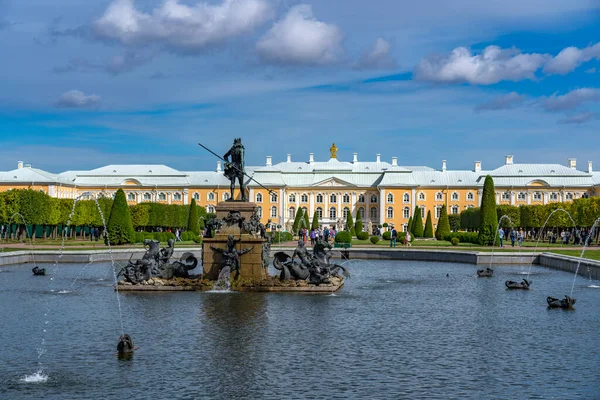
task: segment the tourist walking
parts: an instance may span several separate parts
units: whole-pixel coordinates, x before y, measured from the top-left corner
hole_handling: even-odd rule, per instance
[[[502,227],[499,228],[498,234],[500,242],[500,247],[504,247],[503,244],[504,235],[504,231]]]
[[[518,238],[518,243],[521,248],[523,244],[524,235],[524,232],[522,228],[519,229]]]
[[[411,245],[411,235],[409,230],[407,230],[405,238],[404,237],[404,242],[405,246],[410,247]]]
[[[396,229],[392,226],[391,234],[390,247],[396,247],[397,233]]]
[[[510,234],[511,246],[514,247],[515,247],[516,235],[516,231],[513,229],[511,229]]]
[[[89,229],[89,233],[90,241],[93,241],[95,236],[95,229],[96,228],[92,227]]]

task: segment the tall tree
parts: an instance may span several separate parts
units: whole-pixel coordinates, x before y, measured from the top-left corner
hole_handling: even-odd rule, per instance
[[[308,229],[310,229],[311,225],[310,224],[309,218],[308,211],[307,211],[303,213],[303,218],[304,224],[303,228]]]
[[[193,197],[190,206],[189,215],[187,225],[187,230],[193,232],[197,237],[200,233],[199,222],[199,209],[194,198]]]
[[[107,225],[108,233],[108,239],[111,244],[119,244],[132,243],[134,239],[134,231],[131,216],[125,195],[123,190],[119,189],[116,194],[111,210]]]
[[[355,234],[357,234],[363,231],[363,225],[362,216],[359,210],[357,213],[357,217],[354,228],[355,228]]]
[[[408,226],[408,230],[412,233],[413,229],[413,219],[411,215],[409,218]]]
[[[345,230],[349,232],[350,232],[351,236],[354,236],[355,234],[355,230],[353,218],[351,212],[348,212],[348,216],[346,221]]]
[[[313,215],[312,226],[311,224],[311,229],[315,229],[319,227],[319,222],[317,213],[316,211]]]
[[[480,210],[480,222],[478,240],[481,245],[493,245],[495,239],[498,220],[497,216],[494,183],[491,176],[487,175],[485,179]]]
[[[416,207],[414,216],[413,221],[413,230],[412,232],[414,237],[417,238],[423,237],[423,225],[421,213],[421,209],[420,207]]]
[[[299,207],[296,213],[292,228],[292,234],[295,235],[298,231],[300,227],[300,224],[302,220],[303,216],[303,209]]]
[[[451,233],[447,210],[447,206],[443,205],[441,209],[440,219],[439,219],[437,228],[435,234],[436,240],[442,240]]]
[[[432,211],[428,210],[427,215],[425,227],[423,235],[424,238],[433,238],[434,236],[431,212]]]

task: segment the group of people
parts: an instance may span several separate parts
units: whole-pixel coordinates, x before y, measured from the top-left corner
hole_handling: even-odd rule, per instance
[[[329,242],[330,240],[334,240],[337,233],[335,225],[330,227],[322,227],[316,228],[309,230],[305,228],[300,228],[298,232],[298,236],[305,244],[310,238],[311,245],[314,246],[319,239]]]
[[[517,229],[509,229],[508,227],[506,233],[501,226],[498,231],[498,236],[500,243],[500,247],[504,247],[504,239],[509,238],[511,242],[512,247],[515,247],[515,242],[520,247],[522,247],[525,236],[525,234],[522,228]]]
[[[584,245],[588,240],[588,246],[591,239],[589,231],[585,229],[576,228],[569,230],[564,230],[556,231],[552,230],[547,232],[544,239],[545,241],[547,239],[549,243],[561,243],[565,245],[571,244],[576,245]],[[516,229],[507,228],[506,232],[501,226],[498,231],[498,235],[500,242],[500,246],[504,248],[504,240],[509,239],[513,248],[516,242],[518,246],[522,246],[524,240],[527,235],[522,228]],[[537,239],[536,232],[532,230],[529,234],[530,238]]]
[[[390,229],[390,247],[396,247],[397,243],[398,235],[397,229],[396,231],[395,226],[391,225]],[[404,246],[409,247],[411,246],[411,238],[412,240],[411,234],[409,230],[407,230],[404,238],[403,241]]]

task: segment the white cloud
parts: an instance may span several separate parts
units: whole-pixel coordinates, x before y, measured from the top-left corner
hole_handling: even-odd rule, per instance
[[[94,31],[98,38],[117,41],[127,45],[146,45],[157,44],[178,52],[196,52],[229,39],[252,31],[272,17],[272,8],[266,0],[225,0],[215,5],[203,2],[188,6],[180,3],[180,0],[166,0],[149,14],[137,9],[134,0],[115,0],[106,10],[103,16],[94,23]]]
[[[495,98],[488,102],[480,105],[475,108],[476,111],[496,110],[511,109],[525,101],[525,95],[520,95],[516,92],[511,92],[507,94],[495,97]]]
[[[314,18],[311,5],[301,4],[291,8],[288,13],[267,32],[264,36],[260,38],[256,46],[258,54],[263,61],[278,64],[319,65],[337,62],[343,51],[342,45],[343,37],[342,31],[336,26],[319,21]]]
[[[437,82],[460,83],[467,82],[473,84],[490,85],[504,80],[517,81],[528,79],[535,79],[535,72],[544,65],[550,56],[536,53],[523,54],[517,49],[502,49],[497,46],[489,46],[480,55],[473,55],[469,48],[461,47],[454,49],[450,55],[444,57],[434,56],[423,59],[415,68],[414,75],[416,79]]]
[[[600,101],[600,89],[592,88],[579,88],[571,91],[563,95],[558,95],[555,93],[549,97],[540,99],[541,105],[546,111],[557,111],[574,109],[586,102],[595,102]]]
[[[101,102],[100,96],[94,95],[89,95],[87,96],[82,92],[78,90],[72,90],[64,93],[58,97],[54,104],[56,107],[65,108],[87,108],[99,106]]]
[[[582,113],[567,117],[559,120],[558,123],[561,124],[581,124],[597,118],[596,114],[595,114],[591,112],[585,112],[587,113]]]
[[[600,59],[600,42],[582,49],[575,47],[568,47],[564,49],[546,64],[543,71],[547,74],[566,74],[572,71],[583,63],[595,59]]]
[[[394,69],[397,65],[395,59],[390,54],[392,45],[387,41],[381,38],[378,38],[375,43],[373,48],[362,56],[357,63],[356,68],[361,69]]]

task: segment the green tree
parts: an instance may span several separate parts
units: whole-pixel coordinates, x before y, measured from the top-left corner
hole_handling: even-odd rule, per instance
[[[119,189],[116,194],[114,200],[107,225],[108,233],[108,239],[110,244],[119,244],[132,243],[134,239],[134,231],[127,201],[123,190]]]
[[[132,222],[134,229],[144,228],[148,226],[149,220],[149,208],[148,203],[141,203],[135,205],[129,206]]]
[[[317,213],[316,211],[313,215],[312,226],[311,224],[311,229],[315,229],[319,227],[319,222]]]
[[[23,224],[22,229],[25,229],[26,236],[31,238],[33,241],[35,238],[35,233],[37,225],[44,225],[50,213],[49,207],[50,203],[48,195],[39,191],[28,189],[17,191],[19,195],[19,212],[23,217],[24,221],[19,217],[15,217],[13,221]]]
[[[189,209],[189,215],[187,223],[187,230],[194,233],[197,237],[200,233],[199,220],[199,208],[196,204],[196,202],[193,197]]]
[[[412,233],[413,227],[413,219],[411,215],[409,218],[408,226],[408,230]]]
[[[303,228],[310,229],[311,225],[310,224],[309,218],[308,211],[307,211],[303,213],[303,219],[304,223]]]
[[[425,227],[423,235],[423,237],[428,238],[433,238],[434,236],[431,212],[432,211],[428,210],[427,215]]]
[[[469,231],[474,231],[479,228],[479,224],[480,218],[479,219],[480,212],[480,208],[468,208],[460,213],[460,223],[461,229],[465,229]]]
[[[449,214],[448,217],[450,227],[451,231],[456,232],[460,230],[461,229],[460,220],[460,215],[456,214]]]
[[[421,209],[420,207],[416,207],[413,219],[413,230],[412,232],[414,237],[417,238],[423,237],[423,223],[421,213]]]
[[[363,225],[362,216],[359,210],[357,213],[357,217],[354,228],[355,228],[355,233],[357,234],[361,232],[363,232]]]
[[[479,243],[483,245],[493,245],[496,237],[496,232],[498,220],[496,209],[496,205],[494,183],[491,176],[487,175],[485,179],[483,190],[480,215],[480,223],[478,237]]]
[[[443,205],[441,208],[440,218],[438,224],[435,234],[436,240],[442,240],[451,233],[447,210],[447,206]]]
[[[508,218],[503,218],[501,225],[504,228],[511,228],[511,221],[513,228],[517,229],[521,226],[520,217],[520,211],[518,207],[511,205],[497,205],[496,212],[498,220],[505,214]]]
[[[293,235],[297,234],[300,227],[301,222],[303,219],[303,210],[302,208],[298,208],[293,224],[292,229],[292,233]]]
[[[353,218],[351,212],[348,212],[348,216],[346,221],[345,230],[349,232],[350,232],[351,236],[355,236],[355,230]]]

